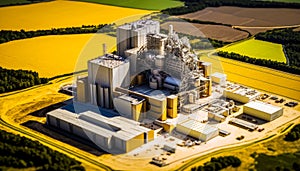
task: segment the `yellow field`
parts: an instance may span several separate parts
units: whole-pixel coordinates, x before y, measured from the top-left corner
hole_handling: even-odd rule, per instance
[[[51,2],[46,2],[27,5],[4,7],[0,8],[0,29],[7,29],[18,30],[22,29],[26,30],[49,29],[53,28],[66,27],[86,25],[95,25],[105,23],[113,23],[117,20],[131,16],[135,16],[137,18],[142,16],[154,12],[152,11],[135,9],[118,7],[98,4],[81,2],[71,1],[53,1]]]
[[[112,49],[115,44],[115,38],[113,37],[102,34],[82,34],[78,35],[69,35],[49,36],[45,36],[28,39],[19,40],[6,43],[0,45],[0,66],[7,68],[33,70],[38,72],[40,76],[45,77],[50,77],[58,75],[72,72],[82,70],[87,68],[87,60],[94,58],[102,54],[102,44],[106,42],[108,50]]]
[[[227,76],[228,80],[242,84],[248,86],[268,92],[281,95],[281,96],[285,96],[293,99],[300,100],[300,76],[298,76],[263,67],[236,61],[231,59],[219,58],[214,56],[208,57],[204,56],[200,58],[205,61],[212,62],[213,64],[213,72],[224,72]]]

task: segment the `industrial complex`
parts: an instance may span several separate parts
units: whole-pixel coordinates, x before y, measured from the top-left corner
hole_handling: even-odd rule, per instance
[[[173,29],[173,25],[169,26],[168,34],[161,34],[159,21],[147,20],[140,20],[135,22],[122,25],[117,28],[117,52],[109,55],[106,51],[106,45],[103,45],[103,55],[88,61],[88,75],[84,77],[78,77],[76,83],[76,92],[73,105],[86,106],[87,110],[72,111],[67,108],[57,109],[47,113],[47,124],[74,135],[93,142],[99,147],[111,153],[127,153],[148,143],[155,142],[164,132],[187,141],[187,145],[195,143],[208,142],[220,135],[230,135],[229,131],[222,125],[227,123],[253,131],[258,128],[257,124],[236,115],[242,114],[267,121],[271,121],[283,115],[283,108],[259,101],[261,93],[256,90],[233,83],[228,82],[225,73],[212,73],[212,64],[201,60],[193,51],[187,37],[180,37]],[[176,143],[164,144],[164,148],[175,153]],[[88,106],[93,106],[101,112],[88,110]],[[235,103],[244,103],[243,107],[238,107]],[[217,89],[221,87],[225,88],[221,92]]]

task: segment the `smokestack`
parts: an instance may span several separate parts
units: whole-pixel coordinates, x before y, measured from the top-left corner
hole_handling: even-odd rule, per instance
[[[103,44],[103,54],[104,56],[107,52],[106,44],[104,42]]]
[[[172,35],[173,33],[173,25],[169,25],[169,35]]]

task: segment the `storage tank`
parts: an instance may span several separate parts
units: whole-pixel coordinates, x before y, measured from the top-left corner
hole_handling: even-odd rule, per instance
[[[165,58],[165,57],[161,55],[157,55],[155,58],[155,66],[160,69],[163,69],[164,68]]]
[[[189,99],[189,103],[193,103],[191,104],[195,103],[196,99],[195,95],[193,94],[195,93],[189,93],[188,97]]]

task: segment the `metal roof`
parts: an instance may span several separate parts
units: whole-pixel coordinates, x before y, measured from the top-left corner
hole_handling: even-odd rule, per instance
[[[84,112],[80,114],[79,115],[62,109],[57,109],[46,114],[64,121],[77,126],[85,130],[87,130],[101,136],[109,138],[113,136],[120,139],[124,140],[128,140],[146,132],[150,131],[150,129],[140,126],[138,122],[122,117],[115,117],[109,118],[93,112],[91,111]],[[113,129],[106,129],[108,128],[112,128]],[[90,121],[92,120],[93,122]]]
[[[192,119],[188,119],[178,124],[179,125],[184,127],[188,129],[196,131],[206,135],[219,130],[215,127],[205,123],[202,123],[196,120]]]
[[[264,112],[265,113],[270,114],[270,115],[282,109],[281,107],[276,106],[262,102],[258,101],[252,101],[244,105],[244,107],[252,108],[253,109]]]

